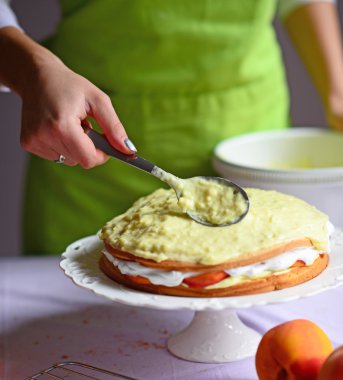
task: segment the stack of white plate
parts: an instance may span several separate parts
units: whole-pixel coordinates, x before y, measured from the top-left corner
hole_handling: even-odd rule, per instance
[[[343,133],[332,131],[327,129],[303,127],[279,131],[254,133],[240,136],[223,141],[216,147],[213,159],[214,168],[222,177],[227,178],[244,187],[251,187],[276,190],[302,198],[328,214],[332,222],[337,226],[343,226]]]

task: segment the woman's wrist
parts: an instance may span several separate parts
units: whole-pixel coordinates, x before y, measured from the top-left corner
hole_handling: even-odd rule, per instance
[[[61,61],[51,52],[34,41],[20,30],[14,27],[6,27],[0,29],[0,49],[3,58],[0,61],[0,83],[10,88],[21,96],[33,84],[38,80],[39,74],[42,68],[47,65],[55,62],[61,64]]]
[[[323,98],[323,103],[327,122],[330,127],[343,131],[343,86],[339,86],[336,85],[334,89],[330,90],[325,98]],[[341,84],[343,85],[343,80]]]

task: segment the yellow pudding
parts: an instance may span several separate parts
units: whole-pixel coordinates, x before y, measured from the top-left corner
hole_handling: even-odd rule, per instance
[[[234,259],[240,260],[252,252],[257,252],[287,242],[305,238],[310,239],[314,247],[320,251],[326,250],[329,245],[327,231],[328,217],[314,207],[299,199],[282,193],[257,189],[246,189],[250,202],[250,210],[246,217],[239,223],[231,226],[213,228],[196,223],[187,216],[179,206],[173,190],[159,189],[153,193],[140,199],[125,213],[116,217],[107,223],[102,230],[100,237],[113,247],[134,254],[135,256],[159,262],[166,260],[213,265],[219,264]]]
[[[240,216],[246,212],[247,204],[242,194],[235,189],[224,185],[213,180],[209,180],[198,178],[192,178],[187,181],[187,185],[181,188],[181,195],[179,199],[178,204],[182,211],[187,212],[191,212],[198,218],[214,225],[218,225],[235,222]]]
[[[155,166],[152,173],[163,181],[169,184],[178,194],[178,205],[183,212],[190,214],[198,220],[214,225],[221,225],[235,223],[242,215],[246,213],[249,206],[246,200],[240,192],[234,187],[224,185],[216,180],[216,177],[195,177],[187,179],[181,179]]]

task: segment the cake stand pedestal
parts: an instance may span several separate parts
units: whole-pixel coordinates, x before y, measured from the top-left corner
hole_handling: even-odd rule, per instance
[[[211,363],[216,363],[231,362],[252,356],[256,353],[257,347],[262,336],[254,330],[246,326],[238,317],[236,312],[232,310],[224,310],[222,311],[196,311],[191,323],[183,330],[168,339],[168,348],[171,353],[178,357],[189,361]]]
[[[77,241],[69,246],[62,256],[61,266],[67,276],[71,278],[75,284],[92,291],[113,301],[128,305],[163,310],[177,310],[186,309],[195,311],[194,318],[186,328],[168,339],[168,348],[171,353],[180,358],[191,361],[209,363],[220,363],[236,361],[254,355],[261,338],[260,334],[244,324],[238,317],[236,311],[240,309],[295,300],[299,298],[314,295],[339,285],[343,283],[343,235],[341,231],[337,231],[333,239],[333,247],[328,268],[317,277],[305,283],[279,291],[236,297],[204,298],[178,297],[166,296],[146,293],[130,289],[121,285],[106,277],[99,268],[98,263],[103,245],[95,235]]]

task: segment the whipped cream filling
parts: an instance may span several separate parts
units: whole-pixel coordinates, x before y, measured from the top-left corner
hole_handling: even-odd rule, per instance
[[[185,278],[197,275],[200,273],[191,272],[169,271],[157,269],[146,267],[136,262],[127,261],[118,259],[114,257],[105,249],[102,252],[111,263],[116,267],[117,267],[122,274],[136,276],[141,276],[147,278],[152,284],[157,285],[162,285],[172,287],[177,286],[181,284]]]
[[[284,270],[289,268],[299,260],[303,261],[307,266],[312,265],[318,257],[320,253],[325,253],[316,250],[312,247],[299,247],[289,251],[285,252],[277,256],[259,263],[254,264],[235,268],[224,271],[231,276],[239,276],[243,275],[249,277],[256,277],[260,276],[263,272],[270,271],[272,272]]]
[[[277,271],[281,271],[291,267],[296,261],[300,260],[304,262],[306,266],[312,265],[317,258],[321,253],[329,253],[330,249],[330,244],[328,244],[328,250],[324,252],[325,251],[319,251],[311,247],[297,247],[290,251],[281,254],[277,256],[262,262],[240,267],[239,267],[224,271],[231,276],[239,276],[243,275],[249,277],[256,277],[260,276],[263,272],[270,271],[274,272]],[[332,223],[328,221],[327,228],[328,238],[328,242],[330,242],[330,239],[333,234],[335,229]]]
[[[322,252],[318,251],[311,247],[301,247],[281,254],[276,257],[266,260],[263,262],[251,265],[226,270],[224,271],[232,277],[243,276],[253,278],[261,276],[265,272],[275,272],[284,270],[290,268],[296,261],[301,260],[307,265],[312,265],[314,262]],[[120,260],[114,257],[105,250],[102,251],[106,257],[122,274],[136,276],[141,276],[147,278],[153,285],[162,285],[172,287],[180,285],[185,278],[202,274],[198,272],[189,272],[171,271],[149,268],[135,262]]]
[[[272,273],[282,271],[288,269],[299,260],[303,261],[306,266],[312,265],[321,253],[330,253],[330,244],[328,244],[329,249],[325,251],[319,251],[312,247],[298,247],[272,258],[259,263],[225,270],[226,273],[233,277],[245,276],[253,279],[264,275],[265,272],[268,276]],[[136,262],[121,260],[114,257],[105,249],[101,251],[113,265],[118,268],[121,273],[125,275],[140,276],[147,278],[153,285],[161,285],[171,287],[182,285],[183,279],[202,274],[198,272],[182,272],[174,270],[170,271],[146,267]],[[328,240],[330,243],[330,238],[334,232],[334,227],[329,221],[328,226]]]

